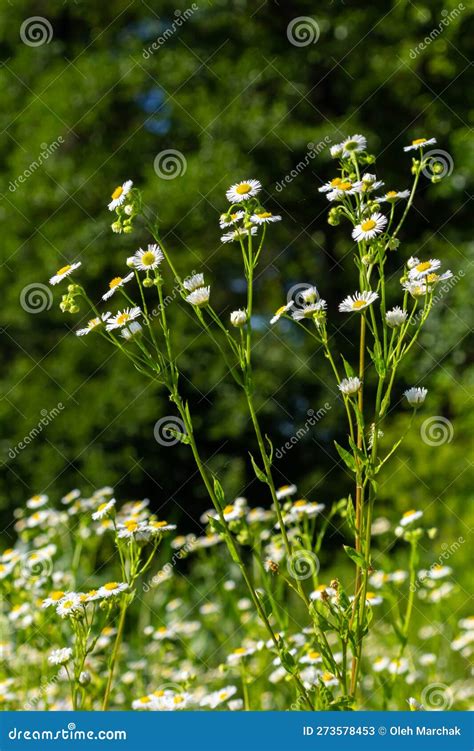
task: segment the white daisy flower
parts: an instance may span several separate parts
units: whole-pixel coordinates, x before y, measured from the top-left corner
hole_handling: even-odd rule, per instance
[[[140,248],[131,258],[134,268],[144,271],[147,271],[151,269],[156,269],[164,259],[164,255],[160,247],[156,244],[149,244],[146,250]]]
[[[310,599],[313,601],[322,601],[336,595],[336,590],[328,585],[320,584],[310,595]]]
[[[409,146],[405,146],[403,150],[407,152],[414,150],[417,150],[426,146],[436,144],[436,138],[427,139],[423,137],[413,140]]]
[[[333,201],[341,199],[347,195],[353,195],[361,191],[361,182],[359,181],[353,182],[348,179],[342,179],[336,178],[336,180],[339,180],[337,186],[327,193],[327,198],[329,201]]]
[[[303,515],[309,518],[313,517],[322,512],[325,508],[325,504],[319,504],[315,502],[310,502],[304,499],[300,499],[294,502],[293,502],[285,519],[285,521],[291,521],[300,519]]]
[[[237,692],[237,688],[233,685],[229,685],[219,690],[205,696],[204,696],[200,702],[200,706],[204,707],[207,706],[211,709],[214,709],[220,704],[227,701]]]
[[[408,697],[407,702],[411,711],[420,711],[424,710],[424,705],[420,703],[413,697]]]
[[[140,529],[144,529],[145,525],[144,522],[137,521],[135,518],[131,518],[119,523],[117,527],[118,531],[118,537],[122,539],[127,538],[129,539],[137,535]]]
[[[125,327],[121,330],[120,335],[123,338],[128,341],[132,339],[142,333],[143,327],[137,321],[133,321],[128,327]]]
[[[99,591],[94,589],[87,592],[82,595],[81,596],[81,601],[87,603],[91,602],[96,601],[102,598],[101,593],[100,595]]]
[[[414,521],[415,521],[423,516],[423,512],[421,511],[412,509],[412,510],[407,511],[403,514],[402,518],[399,523],[401,527],[405,527],[409,525]]]
[[[387,669],[390,661],[389,658],[385,657],[379,657],[375,659],[372,667],[375,672],[381,672],[386,669]]]
[[[383,181],[377,179],[376,175],[369,173],[364,173],[361,178],[361,192],[366,193],[378,189],[384,185]]]
[[[135,319],[139,317],[142,313],[139,307],[135,307],[131,308],[127,308],[122,311],[119,311],[115,316],[111,316],[106,326],[106,331],[111,331],[116,329],[121,328]]]
[[[300,659],[300,664],[317,664],[322,662],[322,655],[318,652],[313,650],[309,652]]]
[[[300,293],[301,298],[305,304],[310,304],[318,301],[319,297],[318,291],[316,287],[312,285],[310,285]]]
[[[110,500],[99,505],[97,511],[92,514],[92,520],[100,520],[108,516],[114,507],[116,503],[116,499],[110,499]]]
[[[110,281],[109,286],[109,290],[102,296],[102,300],[106,300],[112,297],[116,291],[130,281],[134,276],[134,272],[132,272],[123,278],[121,277],[116,277]]]
[[[221,242],[226,243],[241,239],[257,233],[257,226],[253,226],[250,228],[244,228],[240,227],[228,233],[224,234],[221,238]]]
[[[48,496],[44,494],[39,495],[35,495],[26,501],[26,506],[29,508],[34,510],[40,508],[45,505],[48,501]]]
[[[295,494],[297,491],[296,485],[292,484],[290,485],[286,485],[279,487],[276,491],[276,495],[277,501]]]
[[[51,592],[48,597],[43,600],[41,604],[41,608],[47,608],[52,606],[57,607],[59,603],[65,596],[65,592],[61,590],[57,590]]]
[[[133,181],[127,180],[121,185],[116,188],[111,195],[112,201],[108,205],[108,209],[113,212],[117,207],[123,204],[127,195],[130,191],[133,185]]]
[[[402,288],[410,294],[414,298],[425,296],[432,289],[428,285],[421,281],[409,281],[411,280],[402,282]]]
[[[452,568],[449,566],[444,566],[440,564],[434,564],[429,570],[427,575],[431,579],[436,580],[448,576],[452,573]]]
[[[183,282],[183,286],[188,292],[192,292],[199,288],[204,286],[204,273],[198,273],[186,278]]]
[[[279,308],[271,319],[270,322],[272,325],[278,321],[283,315],[291,309],[294,305],[295,304],[293,300],[291,300],[291,301],[284,305]]]
[[[366,595],[366,602],[367,604],[372,606],[376,606],[382,603],[384,598],[378,595],[377,595],[373,592],[367,592]]]
[[[221,229],[223,229],[227,227],[232,226],[242,219],[245,215],[245,211],[238,211],[231,213],[225,213],[220,215],[219,222]]]
[[[228,504],[222,511],[224,518],[227,522],[233,521],[241,518],[246,514],[245,508],[236,504]],[[216,514],[211,515],[215,518],[219,518]]]
[[[73,592],[66,594],[61,600],[57,606],[56,609],[57,614],[64,618],[75,613],[80,609],[81,605],[80,594]]]
[[[294,320],[301,320],[315,317],[326,309],[327,305],[326,301],[322,299],[318,301],[298,308],[293,311],[291,315]]]
[[[69,661],[71,657],[73,652],[72,648],[61,648],[52,651],[48,658],[48,662],[53,665],[65,665]]]
[[[385,318],[387,325],[392,328],[396,328],[400,326],[406,322],[408,315],[407,311],[403,310],[399,306],[395,306],[392,310],[386,312]]]
[[[237,328],[244,326],[247,321],[247,310],[239,309],[234,311],[230,315],[230,321],[233,326]]]
[[[339,143],[334,145],[330,147],[330,155],[334,158],[338,158],[342,155],[343,149],[343,143]]]
[[[198,307],[204,306],[208,304],[210,296],[210,285],[205,287],[200,287],[196,289],[188,295],[185,298],[187,302]]]
[[[319,192],[331,192],[337,188],[343,182],[343,178],[339,177],[336,177],[325,183],[320,187],[318,189]]]
[[[372,239],[382,232],[387,223],[387,218],[383,215],[379,213],[376,213],[371,215],[368,219],[365,219],[361,222],[352,230],[352,238],[358,242]]]
[[[425,400],[428,390],[423,387],[412,387],[404,392],[404,394],[407,399],[408,403],[412,406],[418,406],[422,404]]]
[[[49,512],[46,510],[42,510],[34,512],[30,517],[27,518],[26,523],[27,528],[34,528],[40,526],[44,524],[48,521],[49,517]]]
[[[109,582],[99,588],[98,592],[101,597],[106,598],[114,596],[119,594],[124,591],[128,590],[128,584],[124,583],[113,582]]]
[[[240,711],[244,708],[244,704],[242,699],[236,699],[228,702],[228,709],[231,711]]]
[[[357,377],[350,377],[342,380],[338,386],[339,390],[346,395],[352,395],[356,394],[359,390],[361,386],[361,380]]]
[[[325,670],[319,678],[320,681],[326,686],[337,686],[338,684],[338,679],[331,673]]]
[[[256,649],[255,647],[241,647],[234,649],[232,653],[227,656],[227,660],[228,664],[233,665],[238,664],[242,659],[255,653]]]
[[[395,675],[400,675],[408,672],[409,668],[409,664],[407,658],[402,658],[398,659],[394,659],[389,662],[388,666],[388,670],[390,674]]]
[[[69,276],[70,274],[82,265],[80,261],[72,264],[67,265],[59,269],[54,276],[49,279],[49,283],[52,285],[56,285],[65,278]]]
[[[343,157],[348,158],[354,153],[363,152],[366,148],[367,144],[367,140],[363,135],[357,134],[346,139],[342,144],[343,153]]]
[[[156,521],[158,520],[148,521],[143,531],[148,535],[152,536],[156,536],[164,533],[176,530],[176,525],[168,523],[166,520]]]
[[[415,267],[416,265],[420,263],[420,259],[416,257],[410,257],[407,263],[408,268],[411,269]]]
[[[259,211],[252,215],[250,219],[255,224],[259,225],[281,221],[281,215],[274,215],[270,212],[264,211]]]
[[[82,329],[79,329],[76,333],[77,336],[83,336],[87,335],[97,328],[102,324],[107,321],[111,314],[109,311],[99,317],[94,318],[89,320],[86,327]]]
[[[364,291],[362,292],[355,292],[352,296],[350,295],[345,298],[339,306],[339,312],[348,312],[359,311],[367,307],[375,301],[379,296],[376,292],[370,291]]]
[[[409,197],[411,191],[407,190],[398,191],[392,190],[387,192],[382,196],[376,197],[375,200],[380,203],[383,202],[387,202],[391,203],[401,199],[405,199]]]
[[[410,266],[409,276],[410,280],[417,280],[422,279],[431,273],[437,270],[441,265],[441,261],[438,259],[430,259],[429,261],[419,262],[411,267]]]
[[[232,185],[226,192],[226,196],[230,203],[238,203],[252,197],[256,196],[261,191],[261,183],[255,178]]]

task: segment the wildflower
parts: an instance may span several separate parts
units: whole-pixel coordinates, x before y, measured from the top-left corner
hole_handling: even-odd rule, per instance
[[[376,658],[373,664],[373,670],[378,673],[378,672],[382,672],[383,670],[387,669],[390,661],[389,658],[385,657],[380,657]]]
[[[288,513],[285,518],[285,522],[291,522],[299,519],[304,516],[311,518],[322,512],[325,508],[325,504],[319,504],[314,502],[310,502],[304,499],[301,499],[294,502],[291,506]]]
[[[242,661],[242,659],[255,653],[256,649],[255,647],[241,647],[234,649],[232,653],[227,657],[227,661],[230,665],[234,665]]]
[[[113,211],[124,203],[126,197],[130,191],[133,185],[133,181],[127,180],[121,185],[116,187],[111,196],[112,200],[108,205],[108,210]]]
[[[240,227],[232,231],[225,234],[221,237],[221,242],[226,243],[242,239],[250,235],[254,236],[257,232],[257,226],[252,226],[249,228],[244,228]]]
[[[92,513],[92,520],[102,520],[103,518],[108,516],[114,507],[116,503],[116,499],[112,499],[107,502],[100,504],[96,512]]]
[[[367,307],[375,301],[379,297],[378,293],[371,291],[365,291],[361,292],[356,292],[352,295],[347,296],[339,306],[339,312],[348,312],[359,311]]]
[[[235,504],[226,505],[222,511],[225,521],[233,521],[239,519],[243,517],[245,513],[245,509],[241,505]],[[213,514],[214,518],[218,518],[218,516]]]
[[[106,325],[106,330],[111,331],[124,326],[141,315],[142,313],[139,307],[133,307],[131,308],[127,308],[113,316],[109,319]]]
[[[276,490],[276,495],[277,501],[295,494],[297,490],[297,486],[293,484],[291,485],[286,485],[282,486]]]
[[[343,143],[339,143],[334,145],[330,147],[330,155],[334,158],[338,158],[343,155],[342,154],[343,148]]]
[[[48,521],[49,515],[48,511],[44,510],[42,511],[37,511],[32,514],[26,521],[26,526],[29,528],[34,528],[42,525]]]
[[[409,510],[404,513],[400,522],[400,527],[405,527],[409,525],[414,521],[422,517],[424,512],[417,510]]]
[[[42,601],[41,606],[43,608],[47,608],[52,606],[57,607],[58,603],[64,598],[65,592],[60,590],[57,590],[50,593],[49,596]]]
[[[363,135],[357,134],[346,139],[342,144],[342,156],[346,158],[350,157],[353,153],[357,153],[361,152],[365,150],[367,145],[367,140]]]
[[[410,711],[420,711],[424,710],[424,708],[423,704],[419,703],[415,698],[411,697],[409,697],[407,701],[408,705],[409,705]]]
[[[110,312],[106,312],[106,313],[94,318],[89,320],[86,327],[82,329],[79,329],[76,333],[77,336],[82,336],[87,335],[107,321],[111,314]]]
[[[164,255],[160,247],[156,244],[149,244],[146,250],[140,248],[131,258],[134,268],[139,270],[146,271],[157,268],[164,259]]]
[[[352,238],[358,242],[365,240],[370,240],[372,239],[382,232],[387,223],[387,219],[382,213],[374,213],[369,218],[365,219],[357,225],[355,227],[352,233]]]
[[[382,196],[376,197],[375,200],[380,203],[383,202],[387,202],[392,203],[398,200],[408,198],[410,194],[410,190],[406,190],[398,191],[392,190],[387,192]]]
[[[339,390],[346,395],[352,395],[356,394],[359,390],[361,386],[361,380],[357,377],[350,377],[342,380],[338,385]]]
[[[199,288],[204,286],[204,277],[203,273],[198,273],[186,278],[183,282],[183,286],[188,292],[192,292]]]
[[[196,289],[189,294],[185,298],[187,302],[198,307],[202,307],[208,304],[210,296],[210,285],[205,287],[200,287]]]
[[[436,138],[427,139],[423,137],[413,140],[409,146],[405,146],[403,150],[406,152],[419,149],[429,145],[433,145],[436,144]]]
[[[319,295],[318,291],[316,287],[312,285],[309,286],[300,293],[303,301],[307,304],[315,303],[319,299]]]
[[[36,495],[32,497],[26,501],[26,506],[29,508],[34,510],[40,508],[45,505],[48,501],[48,496],[44,494],[40,495]]]
[[[319,301],[306,305],[296,309],[292,313],[292,318],[295,320],[302,320],[310,318],[316,318],[322,313],[323,313],[327,305],[325,300],[320,299]]]
[[[326,196],[329,201],[333,201],[341,199],[348,195],[352,195],[359,192],[361,187],[361,182],[353,182],[348,179],[341,179],[337,178],[330,182],[335,183],[333,182],[338,181],[336,185]]]
[[[252,197],[256,196],[261,191],[261,183],[255,178],[232,185],[226,192],[226,198],[232,203],[238,203]]]
[[[424,403],[428,390],[425,388],[412,387],[404,392],[404,394],[410,406],[417,407]]]
[[[361,192],[366,193],[377,189],[384,185],[383,181],[377,179],[375,175],[368,173],[363,174],[360,182],[361,184]]]
[[[434,271],[438,269],[441,265],[441,261],[438,259],[430,259],[429,261],[419,262],[414,265],[410,267],[409,276],[410,281],[422,279],[427,276]]]
[[[274,215],[270,212],[264,211],[258,211],[250,217],[250,221],[254,223],[259,225],[281,221],[281,215]]]
[[[245,325],[247,321],[247,311],[242,309],[234,310],[230,315],[230,321],[233,326],[239,328]]]
[[[407,311],[403,310],[399,306],[395,306],[392,310],[386,312],[385,319],[388,326],[392,328],[396,328],[402,325],[407,319],[408,315]]]
[[[56,609],[57,614],[64,618],[70,615],[76,614],[81,605],[80,594],[73,592],[65,595],[61,600],[58,605]]]
[[[221,229],[231,226],[235,224],[242,219],[245,215],[245,211],[239,211],[232,213],[225,213],[220,216],[219,222]]]
[[[154,520],[147,523],[142,530],[139,531],[140,534],[144,534],[144,536],[155,536],[160,535],[164,533],[176,530],[176,525],[170,524],[165,520],[159,521]]]
[[[217,691],[211,693],[204,696],[200,702],[200,706],[206,706],[212,709],[216,708],[220,704],[227,701],[229,699],[237,692],[237,688],[233,685],[229,685]]]
[[[411,294],[411,296],[415,298],[424,296],[431,290],[428,284],[416,281],[405,281],[401,283],[403,289]]]
[[[310,599],[313,601],[323,601],[328,599],[328,598],[336,595],[336,590],[332,587],[322,584],[317,587],[310,595]]]
[[[407,658],[401,658],[399,659],[394,659],[389,662],[388,667],[388,671],[393,675],[400,675],[408,672],[409,666]]]
[[[366,602],[368,605],[375,606],[380,604],[383,602],[383,598],[381,596],[377,595],[373,592],[367,592],[366,595]]]
[[[284,305],[279,308],[278,309],[273,316],[270,321],[270,324],[274,325],[273,324],[279,321],[280,318],[291,309],[294,305],[294,301],[292,300],[285,305]]]
[[[322,655],[318,652],[313,650],[309,652],[300,659],[300,664],[317,664],[322,662]]]
[[[72,655],[73,650],[70,648],[62,648],[53,650],[48,658],[48,662],[53,665],[65,665],[70,659]]]
[[[325,670],[319,678],[324,685],[327,686],[337,686],[338,684],[338,679],[331,673]]]
[[[58,270],[55,275],[50,278],[49,283],[54,286],[67,277],[74,271],[82,265],[80,261],[72,264],[66,265]]]
[[[123,278],[121,277],[116,277],[110,281],[109,286],[109,290],[101,297],[104,301],[110,298],[114,295],[116,291],[122,287],[132,279],[134,275],[132,271],[130,274]]]
[[[121,330],[120,335],[123,338],[128,341],[141,334],[143,330],[141,324],[134,320],[128,327],[125,327]]]
[[[124,583],[113,582],[109,582],[99,588],[98,592],[100,596],[106,598],[114,596],[119,594],[124,591],[128,589],[128,584]]]
[[[448,566],[444,566],[440,564],[434,564],[430,569],[428,573],[428,578],[435,580],[448,576],[452,573],[452,568]]]

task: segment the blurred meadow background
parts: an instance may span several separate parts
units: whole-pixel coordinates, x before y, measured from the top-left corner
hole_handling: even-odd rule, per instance
[[[325,410],[315,426],[274,464],[278,483],[295,482],[301,495],[328,505],[350,492],[351,481],[334,449],[334,440],[344,443],[343,410],[323,355],[288,325],[272,329],[268,321],[295,283],[313,282],[327,301],[339,301],[357,286],[357,270],[350,262],[347,231],[327,226],[327,202],[317,188],[334,174],[328,147],[354,132],[366,135],[388,189],[409,187],[410,158],[401,148],[419,136],[436,137],[438,147],[449,156],[447,175],[436,185],[425,179],[389,271],[397,279],[403,261],[412,255],[440,258],[459,280],[436,307],[403,373],[387,430],[388,442],[402,432],[411,414],[399,407],[404,388],[418,383],[428,388],[429,397],[404,445],[382,475],[377,513],[395,522],[407,508],[423,508],[427,524],[440,530],[427,559],[431,562],[445,544],[464,539],[452,563],[458,572],[458,607],[465,603],[471,548],[469,511],[472,494],[472,350],[469,345],[472,298],[472,174],[474,147],[469,125],[473,110],[468,95],[473,83],[469,49],[474,30],[473,13],[456,0],[411,2],[252,3],[245,0],[130,2],[126,0],[3,3],[0,22],[2,108],[0,113],[2,342],[0,511],[5,545],[10,541],[12,510],[36,492],[57,499],[76,486],[85,494],[109,484],[121,499],[150,497],[152,508],[178,524],[179,532],[200,531],[199,516],[208,505],[187,446],[159,446],[154,437],[155,422],[174,411],[167,398],[108,347],[73,336],[79,320],[59,313],[57,303],[33,312],[24,301],[28,285],[45,284],[55,270],[71,260],[82,260],[81,278],[97,300],[130,253],[151,240],[138,224],[133,236],[112,234],[107,204],[114,186],[131,178],[159,217],[163,235],[182,274],[203,270],[212,284],[214,305],[225,315],[243,304],[244,283],[235,247],[221,245],[218,215],[226,209],[225,190],[236,181],[253,176],[262,182],[265,205],[284,219],[271,230],[257,283],[255,325],[260,335],[255,355],[261,419],[276,448],[282,446],[304,426],[309,410]],[[270,505],[247,460],[255,439],[241,397],[183,305],[176,303],[173,317],[190,401],[204,454],[230,496],[245,495],[252,505]],[[40,14],[50,22],[51,38],[41,45],[25,44],[19,32],[26,18]],[[320,34],[315,42],[295,44],[288,38],[288,25],[299,15],[315,18]],[[421,439],[420,425],[431,414],[449,420],[448,437],[431,445]],[[171,149],[180,153],[181,169],[171,180],[160,168],[160,155]],[[355,336],[352,320],[343,320],[338,336],[346,350]],[[47,423],[24,448],[17,448],[44,417]]]

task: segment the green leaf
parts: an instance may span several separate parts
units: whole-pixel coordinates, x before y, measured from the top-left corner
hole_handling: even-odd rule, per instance
[[[213,482],[214,492],[218,501],[220,506],[223,507],[225,504],[225,498],[224,491],[217,477],[213,476]]]
[[[279,653],[280,658],[282,666],[289,672],[293,672],[296,666],[296,663],[292,655],[285,649],[281,649]]]
[[[352,560],[360,567],[365,567],[365,561],[362,555],[353,548],[347,545],[342,545],[345,551],[348,556]]]
[[[268,456],[270,464],[272,464],[273,459],[274,449],[273,444],[269,436],[266,433],[265,437],[268,443],[269,447],[269,452]]]
[[[351,365],[345,359],[342,354],[341,356],[343,363],[345,372],[347,377],[350,378],[355,376],[355,372]]]
[[[188,435],[177,430],[171,427],[167,427],[166,432],[174,437],[180,442],[183,444],[189,445],[190,443],[190,439]]]
[[[254,459],[251,453],[249,451],[249,456],[250,456],[253,468],[256,476],[260,481],[264,483],[268,483],[267,477],[266,476],[264,472],[259,468]]]
[[[356,526],[355,512],[354,509],[352,497],[351,498],[350,494],[347,500],[346,511],[346,518],[348,523],[351,530],[355,532],[357,531]]]
[[[341,458],[345,463],[346,465],[351,471],[356,472],[356,465],[355,460],[352,454],[345,449],[340,446],[335,440],[334,442],[335,446]]]
[[[209,519],[209,523],[212,529],[216,532],[223,535],[225,532],[225,528],[220,519],[210,516]]]

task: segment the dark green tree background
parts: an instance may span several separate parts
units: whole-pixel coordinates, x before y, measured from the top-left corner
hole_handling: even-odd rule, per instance
[[[80,320],[58,312],[59,289],[52,308],[31,314],[21,303],[26,285],[46,282],[56,269],[73,259],[82,260],[81,277],[98,300],[110,278],[123,271],[125,258],[150,239],[140,225],[133,235],[113,235],[107,204],[114,185],[130,177],[144,191],[146,204],[158,213],[164,237],[182,273],[202,269],[212,284],[214,302],[224,315],[244,302],[239,257],[233,246],[219,244],[218,214],[226,207],[225,190],[234,181],[254,176],[262,181],[266,205],[285,220],[271,230],[256,291],[260,408],[265,427],[279,447],[304,425],[308,410],[331,406],[317,426],[275,465],[278,479],[296,481],[302,494],[327,502],[346,493],[350,485],[332,445],[343,436],[343,413],[322,354],[285,324],[270,330],[269,319],[294,284],[312,281],[332,306],[357,287],[348,228],[327,226],[327,202],[316,189],[335,172],[327,146],[352,133],[365,133],[388,188],[408,187],[410,159],[401,148],[413,138],[434,135],[455,166],[437,186],[425,180],[399,250],[390,260],[394,291],[402,262],[412,254],[438,258],[462,278],[436,308],[397,390],[420,382],[431,390],[423,413],[446,416],[454,427],[453,439],[439,447],[428,447],[420,438],[421,415],[397,460],[388,468],[380,492],[388,508],[427,507],[432,524],[457,524],[469,492],[469,396],[472,373],[469,363],[470,260],[472,253],[469,200],[472,189],[473,140],[469,140],[471,69],[469,46],[474,24],[466,5],[457,2],[285,3],[220,0],[199,3],[167,2],[17,0],[3,3],[1,17],[1,266],[2,302],[1,499],[7,525],[12,507],[37,491],[59,496],[77,485],[86,492],[105,484],[116,484],[119,497],[150,496],[157,507],[174,502],[194,521],[206,503],[186,446],[164,448],[156,443],[152,430],[158,417],[175,413],[165,396],[102,344],[73,336]],[[184,388],[194,406],[201,443],[230,495],[244,492],[255,502],[267,502],[249,467],[247,452],[254,442],[242,402],[183,305],[173,306],[174,330],[186,378]],[[162,179],[154,169],[155,157],[167,148],[182,152],[187,169],[176,179]],[[315,19],[320,38],[298,47],[288,39],[288,26],[299,15]],[[51,39],[38,46],[24,43],[21,27],[31,16],[41,16],[51,26]],[[23,451],[15,448],[59,402],[65,407]],[[353,354],[354,321],[337,319],[339,344]],[[408,416],[394,403],[387,438],[402,429]],[[50,144],[60,144],[36,169],[30,167]],[[307,166],[280,190],[278,186],[306,158]],[[307,159],[310,143],[321,153]]]

